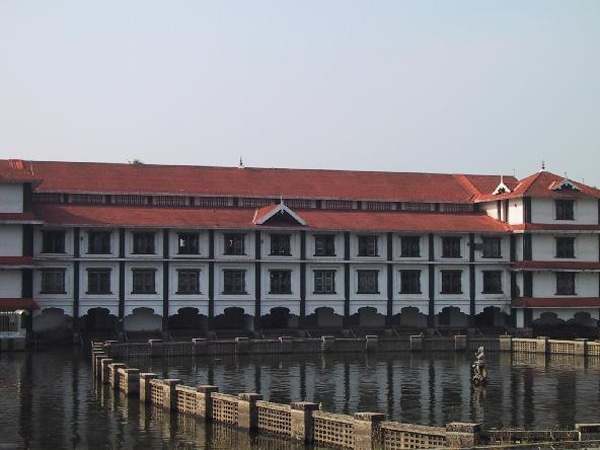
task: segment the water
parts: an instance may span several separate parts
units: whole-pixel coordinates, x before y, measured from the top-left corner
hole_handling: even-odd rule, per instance
[[[383,411],[390,420],[439,426],[451,421],[481,422],[485,427],[554,428],[572,428],[576,422],[600,422],[600,360],[565,357],[544,358],[538,355],[515,356],[495,354],[487,354],[489,381],[485,388],[473,389],[470,383],[471,354],[437,353],[396,353],[390,354],[275,355],[256,357],[181,358],[130,360],[127,365],[156,373],[161,377],[181,378],[187,384],[215,384],[225,393],[261,392],[266,400],[284,403],[302,399],[321,403],[325,411],[353,414],[357,411]],[[208,426],[189,418],[178,418],[158,408],[141,408],[137,400],[118,395],[96,384],[92,377],[89,357],[78,349],[66,349],[0,354],[0,448],[102,449],[223,448],[289,449],[304,448],[275,438],[253,436],[222,426]]]

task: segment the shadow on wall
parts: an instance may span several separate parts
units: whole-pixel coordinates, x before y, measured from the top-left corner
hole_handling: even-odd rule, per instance
[[[42,310],[40,314],[34,316],[32,322],[32,333],[34,341],[41,341],[50,343],[63,342],[68,342],[72,340],[73,334],[73,320],[71,316],[67,315],[63,309],[59,308],[47,308]]]

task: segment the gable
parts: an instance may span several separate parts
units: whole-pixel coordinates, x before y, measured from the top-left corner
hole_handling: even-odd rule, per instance
[[[296,213],[281,202],[279,205],[261,208],[255,212],[253,222],[258,225],[299,225],[304,226],[307,222]]]

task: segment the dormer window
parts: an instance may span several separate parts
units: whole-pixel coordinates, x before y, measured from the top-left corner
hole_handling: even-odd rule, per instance
[[[511,192],[511,190],[504,182],[503,178],[502,176],[500,182],[492,194],[497,195]]]
[[[556,220],[574,220],[574,200],[556,200],[555,203],[556,216]]]
[[[555,191],[580,191],[580,187],[579,189],[572,181],[567,178],[565,178],[559,183],[553,186],[552,187],[551,189]]]

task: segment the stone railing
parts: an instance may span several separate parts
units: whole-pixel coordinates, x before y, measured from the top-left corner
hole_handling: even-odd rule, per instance
[[[321,410],[318,404],[304,401],[294,402],[288,405],[264,401],[259,393],[240,393],[236,395],[220,393],[218,386],[202,385],[194,387],[186,386],[178,379],[160,379],[154,373],[142,373],[108,357],[105,343],[93,343],[92,354],[93,373],[98,381],[128,396],[139,396],[140,403],[180,413],[184,417],[204,421],[210,421],[260,433],[274,435],[295,441],[329,447],[371,450],[378,448],[395,449],[418,448],[469,448],[486,444],[503,446],[534,442],[592,441],[600,439],[600,424],[577,424],[574,430],[550,430],[546,431],[516,430],[482,430],[480,425],[475,423],[449,423],[444,428],[385,421],[385,415],[377,412],[358,412],[353,415],[329,413]],[[544,346],[545,350],[553,347],[561,351],[580,351],[580,345],[586,346],[586,342],[572,346],[564,346],[558,341]],[[535,356],[541,356],[538,345],[532,346],[529,339],[525,348],[532,350]],[[462,338],[457,338],[454,345],[461,347],[466,344]],[[519,348],[520,340],[510,340],[511,347]],[[332,340],[322,340],[323,345],[331,344]],[[503,345],[509,344],[505,337]]]

